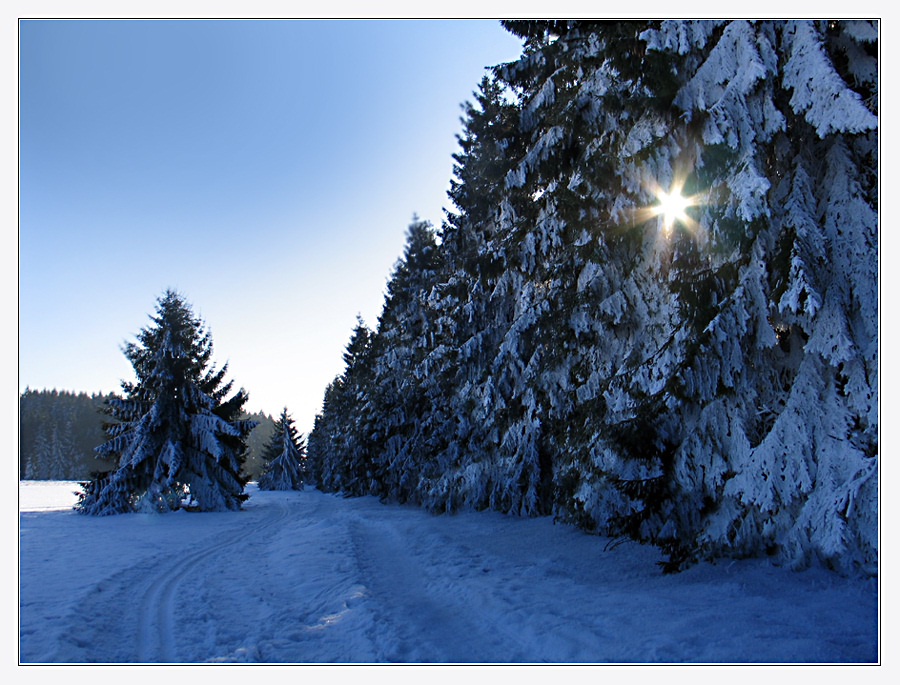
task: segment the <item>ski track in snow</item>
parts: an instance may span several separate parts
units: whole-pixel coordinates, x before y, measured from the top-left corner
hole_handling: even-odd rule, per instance
[[[663,576],[655,565],[659,551],[629,542],[605,550],[605,540],[544,519],[521,519],[490,512],[435,516],[414,507],[381,504],[372,497],[347,499],[314,491],[261,493],[252,486],[245,511],[209,514],[129,515],[96,519],[38,506],[20,513],[20,658],[23,663],[134,663],[262,662],[267,663],[446,663],[871,662],[878,659],[877,582],[844,578],[818,568],[796,573],[756,560],[700,564],[678,575]]]
[[[191,660],[180,658],[179,645],[191,643],[179,630],[179,608],[188,601],[181,586],[192,576],[205,579],[214,574],[221,559],[252,537],[265,536],[270,529],[275,531],[291,512],[286,501],[277,501],[274,506],[243,512],[197,515],[206,516],[231,517],[238,525],[218,531],[198,547],[179,548],[170,540],[173,552],[145,559],[93,585],[77,604],[62,633],[60,650],[50,661],[85,663],[104,662],[178,663]],[[171,518],[174,524],[195,518],[194,514],[180,513],[163,518],[159,523],[165,526],[165,518]],[[124,518],[147,519],[155,515],[137,515]]]
[[[144,595],[141,604],[141,617],[138,641],[138,662],[177,662],[176,643],[176,592],[182,580],[203,563],[210,564],[211,557],[225,554],[233,547],[251,537],[261,535],[267,528],[276,529],[288,515],[290,510],[284,501],[278,501],[278,508],[266,512],[262,521],[222,540],[217,541],[189,557],[180,559],[156,577]]]

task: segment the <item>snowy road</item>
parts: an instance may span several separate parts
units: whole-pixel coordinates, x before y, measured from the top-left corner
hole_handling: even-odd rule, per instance
[[[605,541],[543,519],[524,520],[487,512],[435,517],[415,508],[383,505],[373,498],[345,499],[310,490],[300,493],[263,493],[254,489],[243,513],[136,515],[101,518],[82,517],[66,509],[73,484],[24,483],[20,486],[20,661],[24,662],[476,662],[871,662],[877,659],[877,598],[875,581],[844,579],[820,569],[794,573],[757,560],[698,565],[681,574],[663,577],[655,565],[659,552],[629,542],[605,551]]]

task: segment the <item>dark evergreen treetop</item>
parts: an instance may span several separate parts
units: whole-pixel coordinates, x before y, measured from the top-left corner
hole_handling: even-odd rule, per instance
[[[456,227],[463,216],[471,223],[477,223],[486,219],[497,209],[504,187],[505,176],[508,170],[508,159],[517,153],[511,146],[517,136],[518,120],[515,105],[507,101],[503,95],[504,85],[498,78],[485,75],[475,93],[475,103],[466,102],[463,106],[465,116],[461,118],[464,130],[457,138],[461,151],[453,154],[454,163],[453,172],[456,179],[451,179],[451,188],[448,194],[458,211],[458,215],[449,215],[450,224]]]

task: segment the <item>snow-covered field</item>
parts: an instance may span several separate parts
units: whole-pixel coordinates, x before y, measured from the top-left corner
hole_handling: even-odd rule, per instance
[[[692,662],[874,662],[879,659],[877,581],[843,578],[822,569],[793,572],[757,559],[698,565],[678,575],[661,575],[658,550],[628,542],[607,548],[608,541],[544,519],[522,519],[486,512],[437,517],[415,508],[382,504],[373,498],[345,499],[310,489],[302,492],[260,492],[251,484],[245,512],[87,517],[72,512],[74,483],[21,482],[20,487],[20,662],[281,662],[302,663],[415,662],[529,663]]]

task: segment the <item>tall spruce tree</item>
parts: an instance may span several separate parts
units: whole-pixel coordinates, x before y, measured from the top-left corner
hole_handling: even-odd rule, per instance
[[[343,355],[346,368],[326,389],[322,412],[317,416],[308,440],[308,454],[310,474],[320,489],[331,492],[340,491],[350,495],[368,494],[374,477],[374,465],[371,460],[371,439],[367,429],[369,414],[363,411],[372,382],[371,351],[373,334],[361,317],[357,317],[357,323]]]
[[[370,356],[373,375],[373,380],[361,409],[361,419],[367,423],[366,432],[372,444],[373,481],[368,492],[405,502],[416,488],[420,455],[425,451],[422,419],[429,414],[430,408],[425,404],[418,367],[424,356],[422,340],[434,330],[427,301],[435,280],[438,267],[438,252],[435,235],[430,223],[414,217],[407,230],[407,239],[403,256],[397,263],[388,284],[385,303],[376,330],[372,336]]]
[[[247,497],[243,490],[247,478],[241,475],[241,458],[245,450],[245,440],[255,422],[238,419],[248,394],[242,389],[226,400],[233,382],[224,382],[227,364],[219,371],[211,363],[213,349],[211,335],[180,294],[168,289],[157,303],[153,324],[140,331],[137,342],[128,343],[123,350],[134,369],[135,382],[122,381],[125,397],[108,400],[108,412],[112,419],[106,427],[109,440],[96,449],[100,457],[115,458],[117,469],[85,485],[75,509],[84,514],[102,515],[141,511],[167,511],[181,507],[188,497],[190,506],[201,511],[237,510]]]
[[[306,453],[305,440],[298,433],[286,407],[275,424],[275,429],[261,457],[265,465],[257,486],[262,490],[302,490],[304,486],[304,477]]]

